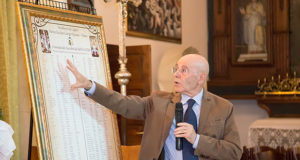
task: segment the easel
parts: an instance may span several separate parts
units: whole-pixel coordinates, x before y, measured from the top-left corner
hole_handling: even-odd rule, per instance
[[[28,160],[31,160],[31,154],[32,142],[33,128],[33,119],[32,112],[31,110],[30,119],[30,126],[29,135],[29,139],[28,154]]]
[[[29,138],[28,155],[28,160],[31,160],[32,143],[33,129],[33,120],[32,109],[31,112],[30,117],[30,121]],[[94,5],[91,0],[88,0],[90,4],[90,10],[89,9],[88,7],[87,11],[87,12],[84,13],[96,15],[96,11],[94,7]],[[66,9],[57,7],[62,5],[53,5],[57,3],[64,4],[66,5],[64,6],[69,6],[70,8],[74,8],[70,6],[74,5],[72,4],[66,3],[54,1],[53,2],[52,0],[53,4],[51,7],[62,9]],[[35,0],[35,3],[34,0],[28,0],[25,2],[32,3],[38,5],[45,5],[45,4],[41,3],[39,3],[39,0]],[[25,0],[19,0],[18,1],[22,2]],[[47,0],[43,0],[44,3],[46,1],[47,2]],[[85,8],[87,7],[83,7],[81,8]],[[88,11],[92,11],[90,12],[92,13],[88,12]],[[47,6],[48,4],[46,3],[46,5]]]

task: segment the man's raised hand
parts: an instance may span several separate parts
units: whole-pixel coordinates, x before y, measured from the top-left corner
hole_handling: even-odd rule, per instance
[[[67,68],[72,72],[76,79],[76,83],[71,85],[71,90],[73,90],[79,88],[84,88],[88,90],[91,88],[92,84],[92,82],[86,78],[86,77],[82,75],[72,63],[68,58],[67,61]]]

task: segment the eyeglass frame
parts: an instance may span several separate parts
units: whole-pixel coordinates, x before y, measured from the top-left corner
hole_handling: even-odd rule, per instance
[[[185,75],[189,73],[190,72],[188,67],[186,66],[185,65],[179,68],[177,64],[171,68],[171,71],[173,74],[176,73],[178,70],[180,74],[185,74]]]

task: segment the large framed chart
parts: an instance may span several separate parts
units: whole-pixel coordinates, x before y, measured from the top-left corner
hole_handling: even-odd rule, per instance
[[[109,88],[112,88],[110,73],[103,28],[102,18],[97,16],[51,8],[22,2],[17,2],[17,10],[23,45],[31,97],[34,122],[37,134],[39,154],[40,159],[69,160],[116,160],[121,159],[121,150],[116,118],[116,115],[109,110],[91,100],[84,94],[83,90],[70,90],[70,84],[75,83],[75,79],[69,70],[66,69],[66,60],[69,59],[78,69],[82,73],[87,77]]]

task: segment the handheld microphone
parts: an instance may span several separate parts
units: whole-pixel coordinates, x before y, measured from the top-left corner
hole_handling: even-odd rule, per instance
[[[181,122],[183,122],[183,106],[181,102],[177,103],[176,104],[175,113],[176,127],[177,129],[177,124]],[[183,139],[178,137],[176,137],[176,149],[178,150],[182,150],[183,146]]]

